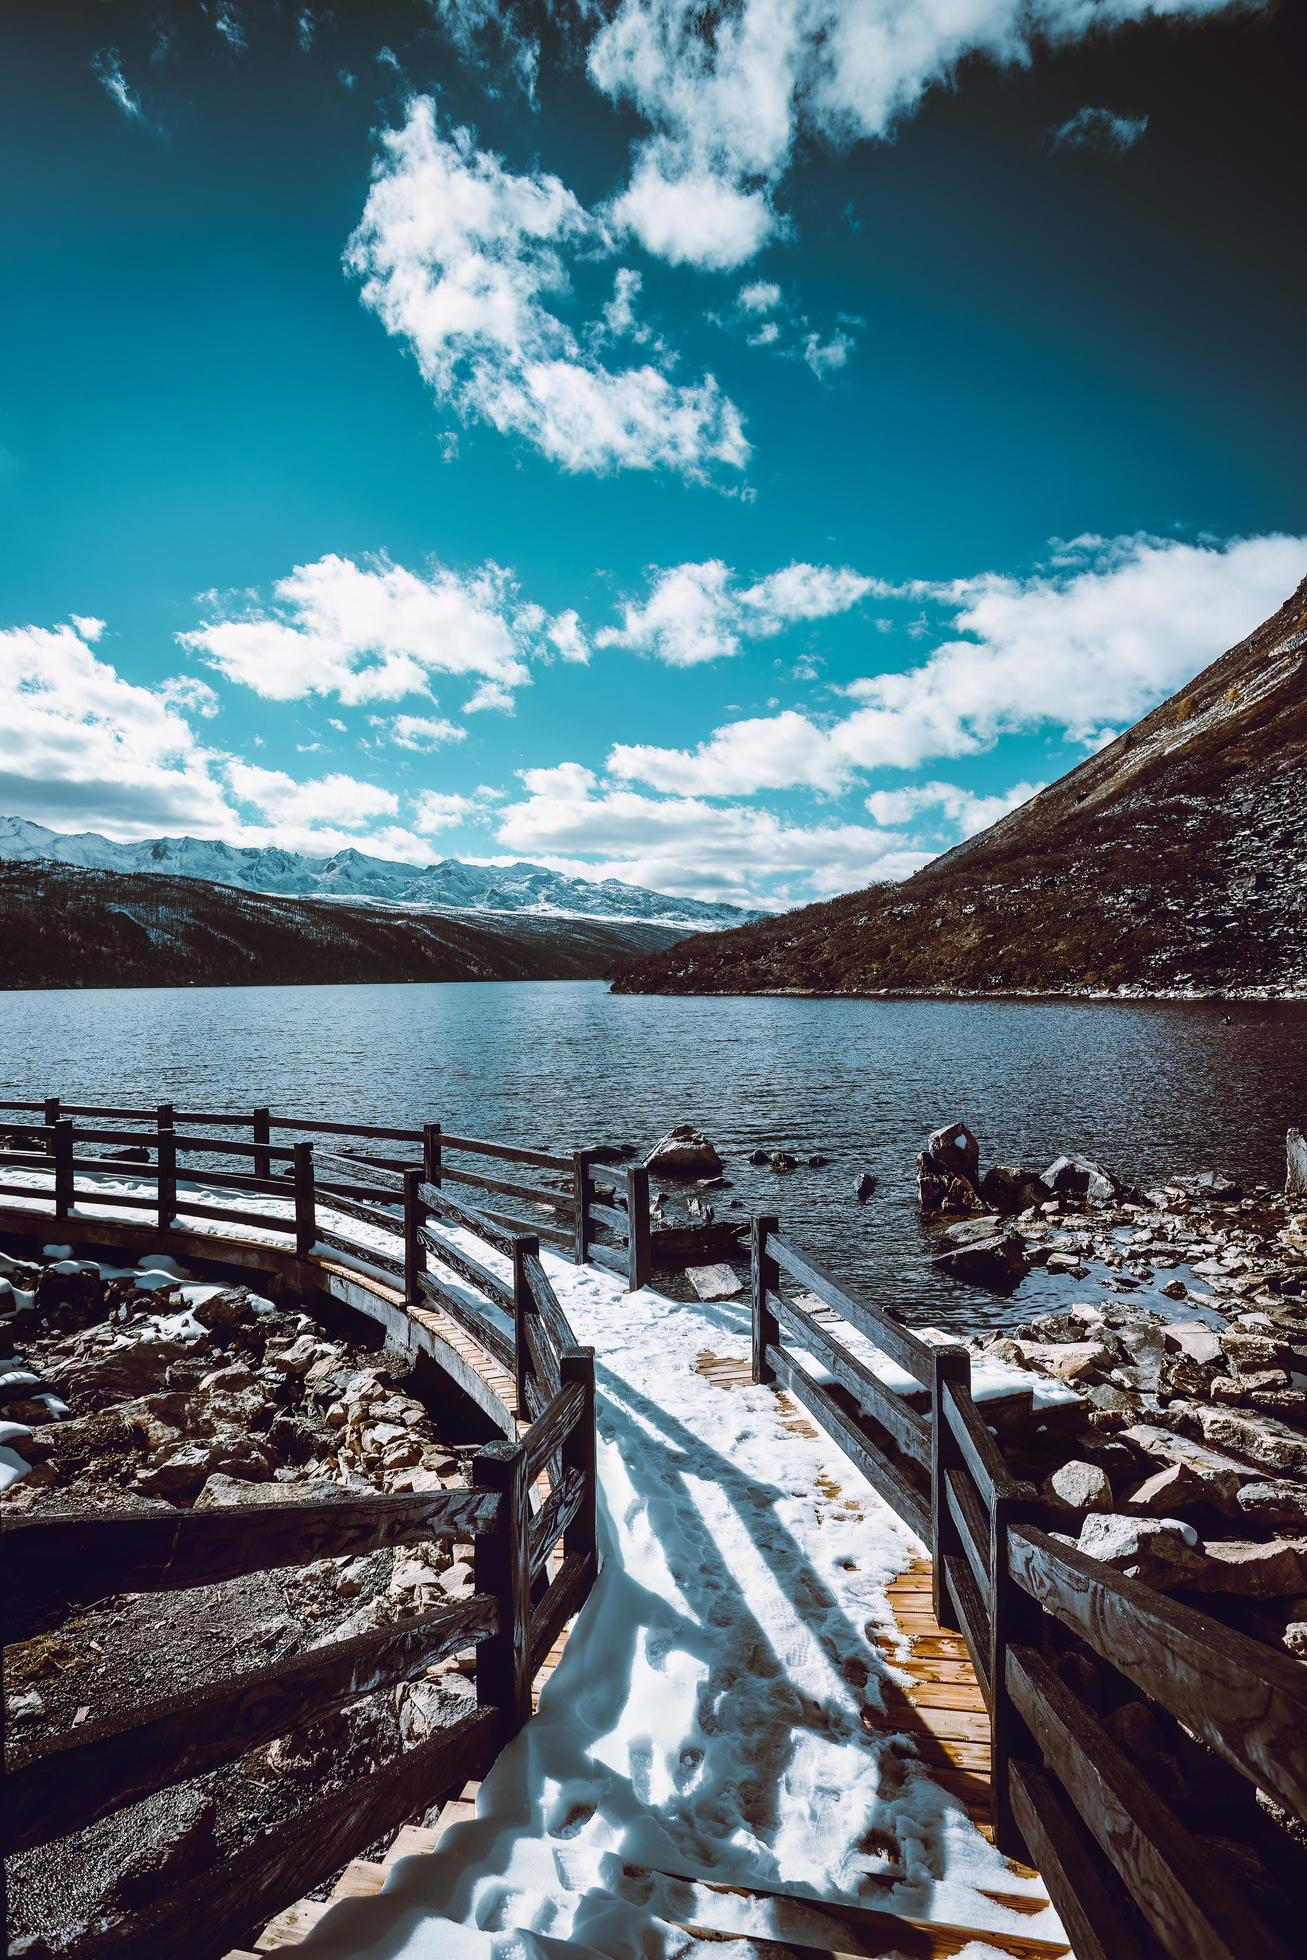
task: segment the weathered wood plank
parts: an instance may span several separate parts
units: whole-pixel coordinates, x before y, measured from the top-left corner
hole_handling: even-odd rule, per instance
[[[428,1226],[419,1225],[419,1238],[432,1256],[511,1315],[514,1307],[512,1286],[470,1255],[446,1240]]]
[[[545,1567],[550,1552],[579,1510],[586,1495],[585,1477],[576,1469],[567,1472],[531,1520],[528,1529],[531,1578],[534,1583]]]
[[[904,1325],[883,1312],[853,1298],[809,1259],[803,1251],[783,1234],[777,1233],[769,1237],[769,1250],[786,1272],[864,1334],[874,1345],[926,1386],[931,1378],[931,1349]]]
[[[479,1705],[502,1710],[508,1735],[515,1734],[531,1716],[530,1626],[531,1600],[527,1495],[532,1479],[524,1443],[495,1442],[480,1450],[473,1462],[476,1487],[497,1493],[502,1500],[498,1530],[478,1536],[475,1547],[475,1582],[478,1590],[496,1598],[499,1610],[498,1632],[478,1646],[476,1682]]]
[[[590,1591],[597,1573],[596,1558],[570,1554],[565,1556],[561,1569],[550,1585],[543,1599],[532,1613],[530,1639],[530,1675],[534,1677],[569,1620],[579,1611]]]
[[[977,1586],[969,1564],[960,1554],[947,1553],[944,1561],[946,1582],[978,1681],[988,1705],[993,1708],[993,1694],[989,1671],[990,1627],[985,1598]]]
[[[424,1181],[419,1188],[418,1197],[429,1212],[445,1221],[468,1229],[506,1256],[511,1254],[512,1234],[498,1230],[494,1221],[496,1214],[482,1211],[448,1196],[440,1186]]]
[[[1021,1526],[1009,1533],[1009,1566],[1013,1580],[1051,1615],[1083,1636],[1098,1653],[1208,1743],[1218,1754],[1277,1798],[1296,1816],[1307,1817],[1307,1669],[1299,1662],[1061,1544],[1034,1526]]]
[[[528,1353],[536,1377],[551,1396],[556,1395],[562,1385],[558,1354],[548,1333],[537,1314],[528,1312],[522,1324]]]
[[[578,1382],[569,1382],[556,1393],[542,1414],[526,1432],[522,1440],[526,1454],[528,1483],[533,1482],[548,1458],[561,1447],[562,1443],[586,1411],[586,1398],[583,1387]]]
[[[352,1700],[398,1681],[415,1678],[433,1664],[497,1631],[497,1605],[491,1597],[475,1596],[408,1622],[382,1627],[210,1685],[167,1697],[135,1713],[90,1724],[7,1777],[6,1850],[8,1854],[75,1832],[155,1790],[222,1765],[306,1722],[332,1714]]]
[[[1009,1765],[1010,1800],[1014,1817],[1071,1940],[1077,1960],[1154,1960],[1158,1949],[1123,1886],[1054,1779],[1041,1770],[1014,1760]]]
[[[1011,1489],[1013,1482],[995,1440],[984,1423],[983,1416],[970,1394],[962,1395],[956,1382],[946,1381],[942,1386],[941,1406],[943,1415],[969,1473],[986,1505],[991,1504],[998,1491]]]
[[[495,1360],[510,1373],[515,1369],[512,1337],[491,1322],[488,1315],[480,1314],[449,1287],[428,1272],[418,1274],[419,1294],[446,1314]]]
[[[222,1509],[162,1512],[86,1512],[18,1519],[7,1525],[4,1538],[6,1639],[11,1641],[55,1608],[116,1593],[184,1589],[329,1557],[351,1557],[383,1547],[413,1543],[428,1538],[471,1537],[496,1525],[499,1501],[492,1495],[463,1489],[426,1493],[369,1494]]]
[[[538,1256],[528,1252],[523,1261],[537,1315],[548,1329],[550,1339],[557,1354],[576,1344],[575,1336],[567,1320],[550,1279]]]
[[[455,1136],[445,1132],[443,1136],[443,1147],[483,1155],[561,1172],[569,1172],[572,1164],[571,1156],[481,1139],[475,1139]]]
[[[902,1451],[924,1467],[929,1463],[930,1424],[887,1388],[861,1360],[839,1345],[834,1336],[797,1303],[776,1294],[772,1303],[774,1313],[791,1332],[861,1404],[864,1410],[888,1432]]]
[[[453,1182],[484,1189],[503,1196],[519,1198],[543,1205],[553,1210],[570,1214],[575,1206],[571,1192],[561,1193],[546,1186],[521,1183],[495,1178],[482,1173],[450,1168],[447,1162],[442,1162],[442,1183]]]
[[[293,1892],[302,1892],[327,1878],[353,1855],[431,1800],[431,1795],[487,1768],[506,1738],[502,1712],[484,1707],[365,1777],[299,1811],[295,1817],[203,1873],[183,1879],[158,1901],[83,1942],[78,1960],[121,1960],[146,1954],[210,1956],[261,1923]]]
[[[1028,1647],[1013,1645],[1007,1649],[1007,1685],[1014,1703],[1053,1772],[1166,1952],[1207,1960],[1245,1960],[1253,1952],[1262,1960],[1289,1960],[1291,1949],[1257,1914],[1245,1875],[1218,1860],[1186,1829],[1042,1656]]]
[[[587,1206],[588,1214],[593,1221],[607,1226],[625,1238],[629,1222],[626,1210],[591,1199]]]
[[[964,1472],[950,1467],[944,1474],[944,1494],[949,1513],[957,1529],[957,1536],[982,1595],[988,1595],[990,1581],[988,1552],[989,1522],[973,1484]]]
[[[766,1364],[789,1393],[799,1400],[851,1460],[869,1483],[925,1542],[929,1539],[929,1513],[924,1499],[909,1483],[906,1477],[836,1403],[820,1385],[812,1381],[784,1350],[769,1344],[765,1354]]]
[[[587,1256],[588,1260],[626,1279],[628,1272],[628,1258],[625,1246],[619,1249],[591,1240],[587,1243]]]

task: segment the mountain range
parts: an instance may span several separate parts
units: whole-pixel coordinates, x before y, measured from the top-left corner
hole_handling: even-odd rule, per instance
[[[1307,584],[1306,580],[1275,615],[1126,733],[987,830],[943,854],[901,884],[875,886],[731,931],[695,936],[624,970],[614,984],[620,991],[962,994],[1237,994],[1307,997]]]
[[[758,916],[736,906],[676,898],[610,879],[595,882],[569,877],[534,864],[478,865],[447,858],[421,866],[369,856],[350,847],[323,858],[269,847],[237,847],[221,841],[182,836],[120,843],[94,833],[64,834],[17,816],[0,817],[0,861],[25,862],[48,860],[83,869],[196,879],[265,895],[332,898],[452,912],[529,913],[595,920],[629,920],[700,930],[738,925]]]

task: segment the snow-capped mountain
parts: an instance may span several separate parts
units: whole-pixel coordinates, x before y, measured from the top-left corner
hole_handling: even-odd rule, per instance
[[[172,836],[121,844],[94,833],[64,834],[19,817],[0,817],[0,861],[51,860],[82,868],[123,873],[157,872],[274,895],[337,898],[446,911],[478,911],[646,921],[709,930],[739,925],[759,915],[732,906],[673,897],[608,879],[597,882],[571,878],[527,862],[485,867],[449,858],[420,866],[368,856],[352,848],[322,858],[271,848],[237,847],[218,841]]]

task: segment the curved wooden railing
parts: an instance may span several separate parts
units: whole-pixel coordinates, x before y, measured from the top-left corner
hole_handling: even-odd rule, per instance
[[[250,1142],[206,1133],[247,1118],[156,1110],[151,1131],[104,1127],[143,1120],[139,1109],[9,1105],[51,1120],[12,1126],[0,1167],[44,1171],[41,1185],[0,1183],[0,1197],[52,1200],[60,1235],[93,1244],[107,1209],[148,1214],[152,1243],[164,1246],[192,1220],[271,1235],[307,1269],[340,1259],[381,1277],[409,1308],[438,1307],[513,1378],[522,1434],[477,1451],[471,1489],[429,1493],[361,1493],[210,1511],[81,1512],[19,1519],[4,1532],[3,1642],[23,1640],[75,1606],[119,1593],[186,1589],[273,1569],[443,1538],[473,1541],[475,1593],[457,1603],[82,1727],[5,1776],[3,1848],[8,1855],[71,1835],[162,1787],[208,1772],[380,1689],[417,1678],[441,1659],[475,1648],[477,1709],[419,1744],[78,1945],[79,1960],[108,1960],[144,1951],[216,1956],[409,1816],[482,1774],[530,1714],[533,1678],[597,1577],[594,1350],[578,1345],[539,1256],[541,1239],[448,1195],[448,1147],[555,1170],[569,1161],[502,1145],[366,1126],[275,1119],[257,1111]],[[452,1226],[513,1262],[510,1282],[449,1235]],[[375,1154],[376,1143],[421,1145],[418,1161]],[[126,1163],[99,1153],[114,1148],[155,1152],[154,1164]],[[369,1148],[344,1155],[309,1138],[357,1138]],[[141,1190],[116,1193],[89,1179],[129,1177]],[[240,1236],[206,1231],[216,1258]],[[275,1129],[311,1133],[285,1145],[270,1140]],[[222,1157],[253,1163],[250,1171],[213,1168]],[[213,1191],[244,1202],[213,1204]]]
[[[1302,1949],[1298,1919],[1307,1869],[1299,1839],[1307,1820],[1307,1666],[1083,1554],[1052,1534],[1067,1517],[1046,1515],[1033,1487],[1013,1479],[973,1391],[967,1350],[924,1341],[895,1317],[847,1292],[783,1233],[775,1218],[758,1218],[753,1227],[753,1379],[780,1383],[806,1408],[933,1554],[936,1618],[965,1639],[992,1721],[992,1810],[998,1848],[1038,1866],[1079,1960],[1140,1960],[1161,1955],[1209,1960],[1284,1960]],[[1164,1740],[1165,1785],[1149,1765],[1132,1761],[1108,1720],[1115,1707],[1142,1699]],[[856,1330],[912,1384],[893,1388],[841,1336],[839,1321]],[[836,1324],[792,1296],[795,1288],[817,1298]],[[1267,1801],[1294,1821],[1287,1831],[1268,1814]]]

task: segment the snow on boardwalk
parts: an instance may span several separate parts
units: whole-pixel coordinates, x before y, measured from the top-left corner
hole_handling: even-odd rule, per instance
[[[549,1272],[577,1337],[596,1346],[603,1572],[540,1699],[539,1712],[480,1786],[477,1818],[446,1833],[435,1853],[402,1861],[378,1896],[341,1902],[307,1938],[305,1952],[441,1960],[455,1952],[450,1922],[487,1933],[534,1932],[629,1960],[679,1955],[696,1943],[660,1912],[712,1914],[722,1930],[765,1935],[773,1922],[766,1902],[678,1887],[652,1874],[793,1892],[1037,1943],[1061,1937],[1040,1885],[1001,1859],[923,1762],[901,1725],[910,1673],[888,1665],[881,1643],[896,1625],[887,1590],[924,1550],[825,1437],[810,1434],[771,1388],[721,1387],[697,1365],[704,1354],[742,1361],[748,1345],[747,1308],[671,1302],[651,1290],[627,1295],[610,1275],[547,1257]],[[975,1940],[967,1955],[1013,1949]],[[505,1953],[545,1950],[510,1938]]]

